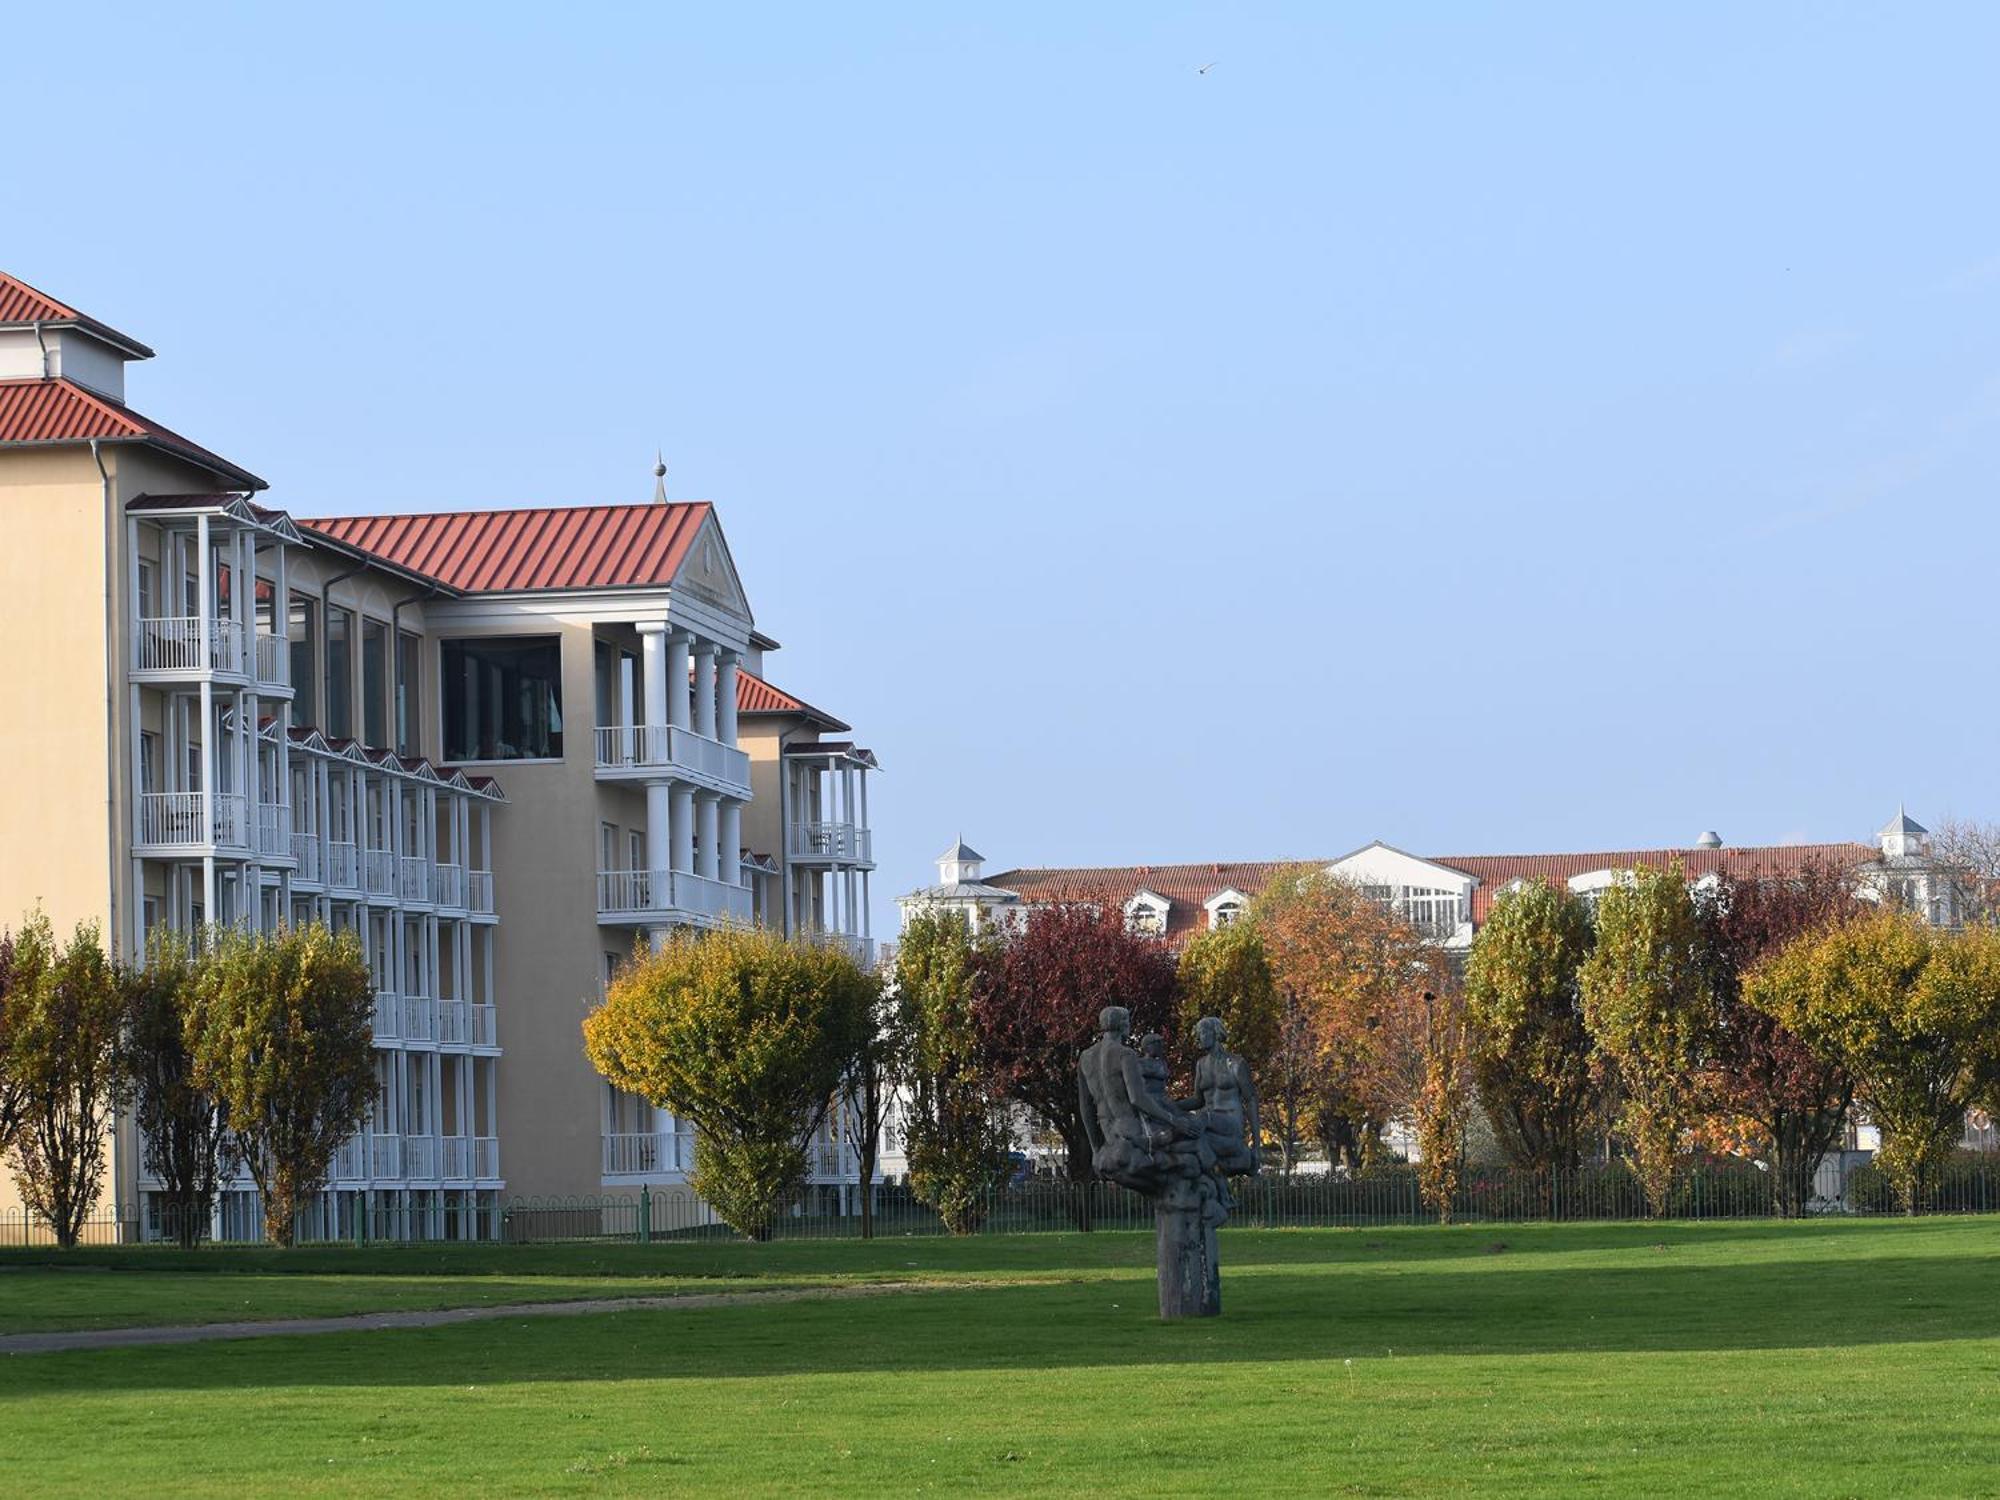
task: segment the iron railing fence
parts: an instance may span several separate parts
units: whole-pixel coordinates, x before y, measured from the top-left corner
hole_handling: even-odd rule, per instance
[[[498,1240],[513,1243],[697,1240],[735,1235],[690,1188],[679,1184],[604,1195],[502,1198],[487,1190],[374,1194],[334,1187],[300,1218],[298,1243]],[[1283,1177],[1275,1173],[1230,1184],[1236,1203],[1230,1225],[1272,1228],[1365,1227],[1436,1223],[1413,1166],[1395,1164],[1350,1174]],[[1629,1167],[1617,1163],[1554,1176],[1512,1169],[1468,1169],[1454,1194],[1452,1220],[1464,1223],[1639,1220],[1649,1216],[1644,1194]],[[1151,1201],[1112,1183],[1081,1184],[1037,1178],[991,1190],[970,1228],[981,1235],[1152,1228]],[[1771,1176],[1753,1164],[1699,1165],[1680,1176],[1666,1217],[1683,1220],[1762,1219],[1779,1215]],[[1808,1215],[1894,1216],[1904,1211],[1883,1171],[1857,1152],[1827,1159],[1816,1178]],[[853,1184],[808,1185],[770,1222],[765,1237],[778,1240],[843,1239],[860,1236],[859,1190]],[[1925,1213],[2000,1213],[2000,1154],[1965,1153],[1946,1164]],[[143,1208],[99,1206],[80,1227],[79,1244],[106,1245],[175,1240],[170,1210],[154,1196]],[[944,1235],[944,1223],[905,1183],[889,1183],[873,1190],[873,1230],[879,1237]],[[201,1238],[214,1243],[256,1243],[263,1234],[254,1194],[237,1191],[205,1225]],[[54,1228],[33,1210],[0,1209],[0,1247],[54,1245]]]

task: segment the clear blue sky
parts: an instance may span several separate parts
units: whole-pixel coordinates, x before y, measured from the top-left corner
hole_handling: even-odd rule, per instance
[[[1329,855],[1376,837],[1434,854],[1683,842],[1714,826],[1732,843],[1866,835],[1905,798],[1916,815],[1987,813],[2000,714],[1991,686],[2000,429],[2000,200],[1994,190],[2000,7],[1962,6],[1142,5],[679,6],[271,7],[38,8],[10,19],[16,168],[0,206],[4,265],[158,347],[131,385],[134,403],[274,480],[273,499],[301,513],[646,498],[655,445],[666,448],[674,496],[716,500],[785,686],[853,721],[887,767],[875,796],[881,912],[960,828],[999,865]]]

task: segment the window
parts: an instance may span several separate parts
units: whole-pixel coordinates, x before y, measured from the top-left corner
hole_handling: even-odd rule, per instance
[[[600,870],[609,872],[618,868],[617,854],[618,850],[618,828],[609,822],[600,823]]]
[[[617,689],[617,654],[609,642],[599,641],[594,644],[594,673],[596,726],[609,727],[619,724]]]
[[[362,717],[362,741],[370,747],[386,747],[388,743],[386,718],[388,685],[387,627],[377,620],[363,618],[361,641]]]
[[[317,606],[314,600],[295,595],[290,599],[288,630],[290,657],[290,680],[294,688],[293,722],[302,725],[317,725],[315,686],[317,682]]]
[[[559,638],[552,637],[493,637],[445,641],[441,653],[445,757],[453,762],[559,758],[564,754]]]
[[[1151,936],[1160,936],[1166,933],[1169,905],[1166,898],[1150,891],[1141,890],[1125,905],[1126,928],[1132,933]]]
[[[631,830],[628,834],[629,856],[629,868],[636,871],[647,870],[649,862],[646,853],[646,832],[639,830]]]
[[[1229,901],[1217,904],[1212,914],[1212,925],[1218,929],[1233,925],[1240,920],[1243,908],[1240,902]]]
[[[324,726],[328,735],[337,738],[352,737],[353,615],[351,611],[329,606],[326,611],[325,673],[326,700]]]
[[[153,563],[141,560],[137,569],[137,603],[139,618],[151,619],[156,617],[157,605],[156,569]]]
[[[420,733],[418,721],[421,681],[420,638],[408,632],[400,632],[397,638],[395,692],[396,748],[399,754],[412,757],[420,755]]]
[[[139,756],[138,775],[139,790],[142,794],[161,790],[158,784],[159,770],[159,734],[148,731],[141,734],[139,742]]]

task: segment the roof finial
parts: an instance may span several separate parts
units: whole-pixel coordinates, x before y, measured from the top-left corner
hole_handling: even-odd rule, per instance
[[[654,496],[654,503],[663,505],[667,503],[665,477],[667,472],[662,450],[656,450],[656,463],[653,470],[656,482]]]

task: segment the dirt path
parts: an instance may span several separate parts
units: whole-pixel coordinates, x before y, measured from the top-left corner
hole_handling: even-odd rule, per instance
[[[419,1310],[385,1311],[312,1318],[254,1320],[185,1325],[0,1334],[0,1355],[32,1354],[282,1336],[437,1327],[477,1321],[522,1317],[574,1316],[629,1311],[683,1310],[771,1303],[860,1298],[978,1284],[943,1282],[889,1282],[814,1288],[573,1300]]]

